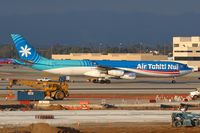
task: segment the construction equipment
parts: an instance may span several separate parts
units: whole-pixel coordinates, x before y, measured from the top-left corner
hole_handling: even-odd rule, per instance
[[[200,114],[196,114],[187,112],[174,112],[174,114],[173,112],[171,116],[172,120],[172,126],[175,127],[187,127],[196,126],[200,127]]]
[[[195,100],[200,97],[200,88],[198,88],[194,91],[190,92],[190,97],[194,100]]]
[[[45,92],[45,96],[48,96],[54,99],[55,100],[62,100],[69,95],[68,90],[68,85],[66,81],[61,82],[55,81],[40,81],[24,79],[11,79],[9,85],[8,84],[7,89],[11,89],[13,85],[23,85],[31,87],[35,89],[41,90]]]

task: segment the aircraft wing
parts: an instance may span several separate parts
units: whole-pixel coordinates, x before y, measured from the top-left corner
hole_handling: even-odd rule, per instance
[[[101,65],[97,65],[97,69],[100,70],[111,70],[116,69],[117,71],[117,68],[110,67]]]
[[[102,61],[93,61],[93,64],[96,65],[98,70],[106,71],[111,70],[122,70],[126,72],[133,72],[126,69],[122,69],[126,67],[115,67],[111,65],[113,64],[109,64],[105,61],[106,62]]]
[[[93,63],[96,67],[97,65],[97,71],[92,72],[88,72],[87,75],[90,76],[94,76],[99,77],[97,76],[101,77],[99,76],[103,77],[104,76],[115,78],[128,79],[135,79],[136,77],[136,73],[132,71],[130,71],[132,70],[125,67],[127,66],[126,62],[122,61],[123,62],[115,61],[117,62],[101,61],[93,61]]]
[[[117,69],[117,68],[107,65],[103,63],[99,63],[99,61],[93,61],[93,64],[96,65],[98,70],[108,70]]]

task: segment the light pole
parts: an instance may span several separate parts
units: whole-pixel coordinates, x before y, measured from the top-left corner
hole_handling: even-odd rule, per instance
[[[102,43],[99,43],[99,53],[101,53],[101,49]]]
[[[142,43],[142,42],[139,43],[140,47],[140,53],[141,55]]]
[[[119,45],[119,54],[121,52],[121,48],[122,44],[121,42]]]

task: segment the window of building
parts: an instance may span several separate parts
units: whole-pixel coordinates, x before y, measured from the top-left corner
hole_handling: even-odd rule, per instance
[[[174,60],[187,61],[200,61],[200,57],[174,57]]]
[[[193,51],[173,51],[176,52],[180,52],[181,53],[186,52],[191,53]]]
[[[193,47],[198,47],[198,44],[197,43],[193,43],[192,46]]]
[[[174,47],[179,47],[179,44],[174,44]]]

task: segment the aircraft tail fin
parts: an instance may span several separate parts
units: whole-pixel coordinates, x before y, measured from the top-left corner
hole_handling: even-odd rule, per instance
[[[23,38],[24,37],[18,34],[11,34],[12,39],[15,45],[15,46],[20,58],[23,60],[34,63],[37,63],[41,61],[42,60],[47,59],[39,55],[36,51],[36,50]]]

